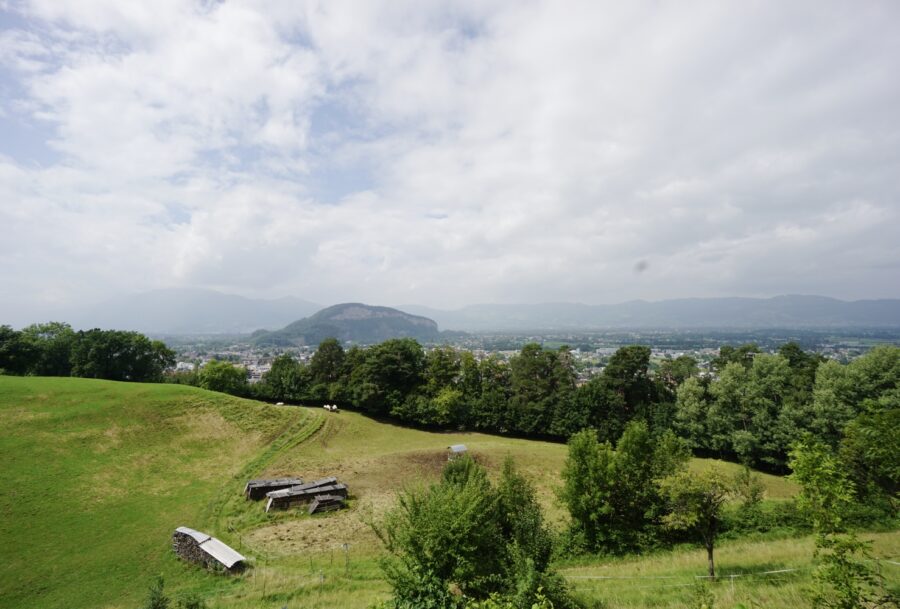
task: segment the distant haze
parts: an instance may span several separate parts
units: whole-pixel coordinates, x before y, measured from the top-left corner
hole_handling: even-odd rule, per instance
[[[473,305],[450,311],[414,306],[398,307],[402,310],[433,318],[442,329],[474,331],[579,330],[618,328],[644,329],[761,328],[875,328],[900,327],[900,299],[847,302],[818,296],[782,296],[768,299],[729,298],[667,300],[654,302],[634,301],[611,305],[590,305],[567,303],[555,303],[512,305]]]
[[[470,305],[459,309],[439,309],[418,305],[403,305],[392,308],[352,304],[324,308],[318,304],[293,298],[271,300],[253,299],[206,290],[159,290],[113,299],[92,307],[57,310],[20,319],[17,325],[52,320],[67,321],[77,328],[95,327],[136,330],[153,334],[246,334],[263,329],[281,331],[255,340],[273,344],[316,344],[328,335],[359,342],[378,342],[392,336],[412,336],[426,340],[436,339],[438,330],[484,331],[577,330],[620,328],[876,328],[900,327],[900,299],[847,302],[818,296],[784,296],[767,299],[728,298],[720,299],[688,299],[651,302],[635,301],[610,305],[591,305],[568,303]],[[359,329],[347,323],[358,310],[364,312]]]
[[[271,300],[251,299],[210,290],[188,289],[169,289],[119,297],[93,306],[69,310],[61,309],[48,314],[48,318],[68,322],[77,328],[101,328],[134,330],[155,334],[223,334],[249,333],[259,329],[277,329],[299,318],[311,315],[320,309],[320,305],[295,298],[284,298]],[[40,317],[31,321],[46,321]]]
[[[407,2],[386,1],[163,2],[0,0],[0,323],[15,323],[78,309],[88,315],[95,304],[160,289],[211,289],[253,299],[299,298],[314,303],[412,303],[446,311],[480,303],[576,302],[596,305],[681,298],[818,294],[846,300],[900,298],[900,3],[895,1],[625,2],[582,0]],[[286,323],[279,306],[308,314],[301,304],[282,301],[262,318],[234,315],[232,329]],[[183,311],[185,326],[226,327],[220,311]],[[150,309],[143,324],[158,326]]]

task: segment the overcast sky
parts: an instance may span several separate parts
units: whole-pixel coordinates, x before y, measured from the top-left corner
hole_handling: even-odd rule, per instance
[[[349,300],[383,304],[417,303],[447,308],[470,303],[572,301],[599,303],[692,296],[766,296],[788,293],[824,294],[845,299],[900,296],[900,2],[880,2],[522,2],[230,1],[0,0],[0,320],[43,307],[101,300],[110,296],[164,287],[194,286],[259,297],[291,295],[326,304]]]

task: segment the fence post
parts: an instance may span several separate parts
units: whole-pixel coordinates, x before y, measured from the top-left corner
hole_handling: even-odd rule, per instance
[[[349,553],[349,543],[343,543],[342,545],[345,555],[345,576],[349,578],[349,568],[350,564]]]

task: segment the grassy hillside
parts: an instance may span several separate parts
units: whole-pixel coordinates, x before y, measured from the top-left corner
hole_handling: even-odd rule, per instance
[[[332,515],[326,523],[304,518],[254,530],[249,537],[266,551],[283,554],[285,544],[267,542],[285,536],[298,541],[294,545],[323,550],[349,543],[373,545],[376,541],[367,522],[390,504],[397,491],[403,486],[437,478],[446,460],[446,446],[462,443],[483,463],[496,474],[507,455],[513,456],[518,467],[536,484],[539,497],[551,521],[560,526],[565,518],[564,510],[556,499],[556,489],[562,484],[559,477],[567,452],[564,444],[501,437],[477,433],[439,433],[416,430],[374,421],[357,413],[343,412],[328,416],[320,432],[295,449],[284,453],[267,467],[264,473],[272,476],[299,473],[314,476],[335,475],[346,482],[356,499],[356,509]],[[780,499],[792,496],[797,490],[792,482],[776,476],[761,474],[769,497]],[[709,467],[714,461],[696,458],[690,465],[694,468]],[[714,462],[727,471],[736,472],[740,468],[732,463]],[[329,531],[329,535],[319,535],[323,528]]]
[[[4,491],[0,498],[0,547],[9,549],[0,565],[0,608],[90,607],[123,608],[138,606],[153,575],[163,573],[173,596],[191,589],[206,596],[211,607],[234,609],[265,607],[366,607],[388,595],[377,566],[378,546],[368,523],[378,519],[400,488],[436,478],[445,461],[448,444],[463,443],[495,473],[508,454],[538,485],[540,498],[555,524],[562,525],[565,517],[554,495],[566,450],[564,445],[466,433],[429,433],[376,422],[355,413],[271,406],[182,386],[127,384],[91,380],[0,377],[0,482]],[[684,584],[705,571],[702,552],[688,550],[620,561],[593,560],[563,565],[579,592],[607,600],[610,607],[677,606],[688,598]],[[295,474],[308,479],[333,474],[348,484],[352,494],[351,510],[311,517],[298,512],[264,514],[261,503],[244,501],[240,492],[247,477]],[[177,560],[169,549],[171,531],[181,524],[204,530],[230,543],[249,557],[254,567],[237,577],[216,576]],[[787,566],[809,568],[810,540],[790,540],[764,543],[730,542],[720,552],[722,572],[770,570]],[[798,571],[771,593],[769,606],[794,606],[807,571]],[[770,498],[787,498],[797,490],[789,481],[773,476],[763,476]],[[882,556],[900,554],[900,534],[880,534],[877,549]],[[769,597],[733,596],[742,602]],[[648,581],[627,579],[638,575],[656,578]],[[692,468],[709,465],[696,459]],[[625,579],[591,579],[611,575]]]
[[[16,378],[0,376],[0,488],[0,545],[5,551],[0,567],[0,607],[132,607],[153,574],[162,573],[175,585],[208,575],[188,571],[172,557],[169,547],[171,531],[180,524],[201,528],[208,525],[210,506],[224,482],[243,471],[246,465],[283,434],[294,436],[319,419],[302,410],[278,408],[181,386],[130,384],[80,379]]]

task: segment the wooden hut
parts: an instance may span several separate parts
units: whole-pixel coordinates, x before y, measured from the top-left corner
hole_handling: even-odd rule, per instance
[[[320,479],[316,480],[306,483],[294,486],[293,488],[297,490],[305,490],[320,487],[326,486],[333,485],[337,483],[336,477],[327,477]]]
[[[339,510],[345,506],[345,498],[341,496],[328,494],[330,495],[316,495],[313,500],[309,505],[308,512],[311,514],[328,511]]]
[[[259,479],[249,480],[245,487],[245,495],[247,499],[256,500],[264,498],[268,492],[292,487],[304,484],[301,478],[278,478],[276,479]]]
[[[246,558],[233,549],[214,537],[187,527],[178,527],[173,534],[173,551],[182,559],[202,565],[211,570],[233,573],[244,570]]]
[[[286,509],[310,503],[319,495],[335,495],[339,497],[346,498],[349,493],[345,484],[338,483],[308,488],[302,488],[306,485],[271,492],[267,494],[268,500],[266,507],[266,513],[272,509]]]

